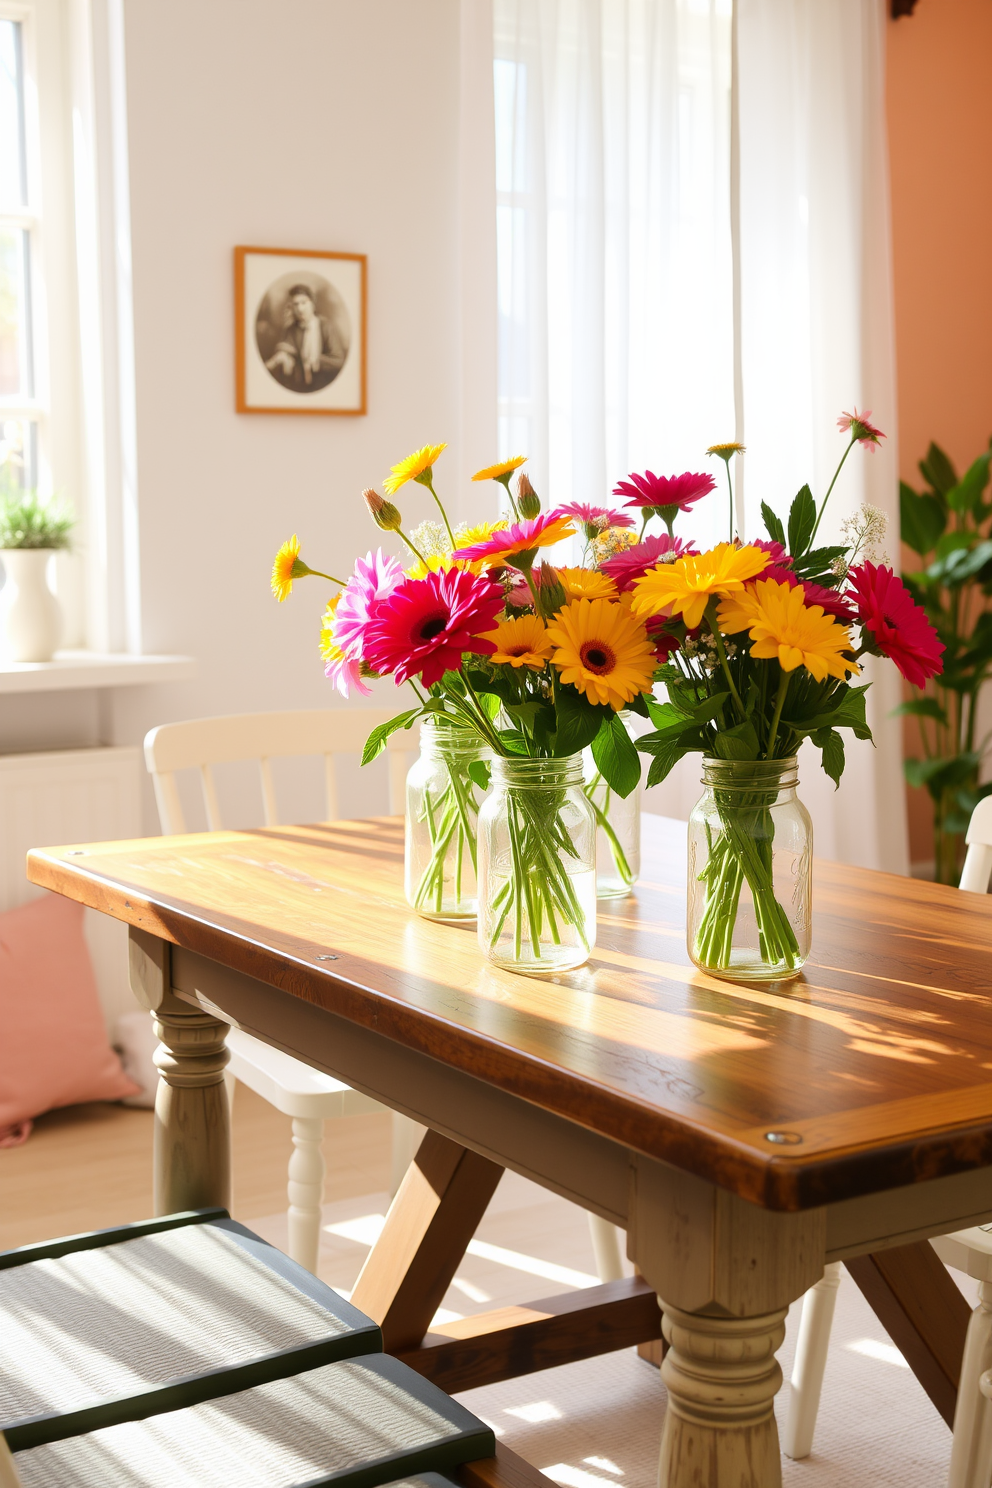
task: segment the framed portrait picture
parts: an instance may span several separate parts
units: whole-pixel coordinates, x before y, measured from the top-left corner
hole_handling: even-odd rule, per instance
[[[236,368],[236,406],[239,413],[353,415],[366,413],[366,256],[359,254],[240,246],[235,248]]]

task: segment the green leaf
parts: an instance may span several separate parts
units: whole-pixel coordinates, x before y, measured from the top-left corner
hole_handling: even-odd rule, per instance
[[[798,493],[791,507],[788,522],[788,551],[794,557],[801,557],[806,551],[811,540],[816,521],[816,507],[809,486],[805,484]]]
[[[812,743],[821,750],[823,770],[835,783],[835,788],[838,787],[845,768],[845,748],[842,736],[832,728],[825,728],[816,731],[811,737]]]
[[[945,789],[969,784],[980,761],[978,753],[966,752],[951,757],[925,760],[911,758],[904,760],[904,773],[909,785],[925,787],[936,800]]]
[[[585,696],[569,686],[561,685],[557,688],[556,704],[557,726],[554,736],[554,752],[556,757],[562,758],[578,752],[591,745],[603,722],[603,708],[588,701]]]
[[[665,779],[680,759],[690,752],[689,748],[671,744],[662,752],[656,754],[651,763],[646,781],[646,787],[651,787],[660,783]]]
[[[764,500],[761,504],[761,513],[769,538],[785,547],[786,539],[784,528],[781,520]]]
[[[927,571],[929,577],[939,579],[946,587],[955,588],[979,575],[988,565],[992,565],[992,539],[986,539],[969,548],[960,542],[952,546],[945,556],[940,557]],[[945,537],[967,538],[969,545],[972,539],[967,533],[945,534]]]
[[[724,759],[754,760],[758,758],[760,747],[756,732],[750,719],[731,728],[717,732],[714,739],[714,748],[717,755]]]
[[[645,698],[650,718],[658,730],[665,730],[676,724],[683,724],[687,715],[668,701],[662,704],[647,696]]]
[[[375,727],[368,736],[364,748],[361,762],[363,766],[373,761],[385,749],[388,738],[401,728],[408,729],[421,714],[422,710],[418,708],[403,713],[388,721]]]
[[[474,760],[468,766],[467,772],[472,781],[484,791],[488,789],[491,778],[491,764],[485,760]]]
[[[824,581],[827,587],[836,587],[837,579],[830,571],[830,566],[835,559],[842,556],[847,550],[843,545],[813,549],[801,558],[794,561],[793,568],[798,577]]]
[[[958,482],[957,473],[950,459],[936,443],[931,442],[927,456],[919,464],[920,471],[934,491],[945,497]]]
[[[946,495],[947,503],[952,510],[960,512],[974,511],[981,503],[982,497],[989,480],[989,465],[992,454],[986,453],[976,459],[962,478]]]
[[[640,778],[641,766],[637,751],[619,716],[614,712],[602,722],[598,733],[592,742],[592,754],[598,768],[608,783],[621,797],[626,798],[636,787]]]
[[[894,715],[904,715],[931,718],[947,726],[948,721],[945,709],[937,699],[932,697],[921,697],[905,701],[894,710]]]
[[[905,482],[900,482],[900,520],[902,540],[922,558],[933,551],[946,526],[946,510],[943,500],[936,496],[919,494]]]

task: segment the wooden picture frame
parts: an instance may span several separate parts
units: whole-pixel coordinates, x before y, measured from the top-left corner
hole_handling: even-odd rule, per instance
[[[236,387],[236,410],[240,413],[280,414],[317,416],[364,415],[367,411],[367,257],[363,254],[312,250],[239,246],[234,248]]]

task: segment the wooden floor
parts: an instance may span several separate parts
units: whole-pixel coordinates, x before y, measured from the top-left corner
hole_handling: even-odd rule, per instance
[[[152,1112],[96,1102],[49,1113],[39,1118],[28,1141],[19,1148],[0,1150],[0,1249],[149,1217],[152,1212],[151,1185]],[[243,1221],[285,1210],[287,1170],[291,1149],[291,1121],[239,1083],[233,1109],[234,1190],[232,1213]],[[345,1118],[328,1124],[324,1155],[328,1166],[325,1195],[327,1202],[388,1187],[390,1168],[390,1118],[385,1113]]]

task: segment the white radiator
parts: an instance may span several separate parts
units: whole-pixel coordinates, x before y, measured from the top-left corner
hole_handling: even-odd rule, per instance
[[[0,911],[16,907],[43,891],[27,882],[24,859],[29,848],[135,837],[141,835],[140,790],[142,771],[141,749],[133,747],[98,747],[76,750],[0,756]],[[127,983],[127,927],[96,911],[86,911],[86,930],[108,1031],[112,1032],[118,1016],[137,1007]]]

